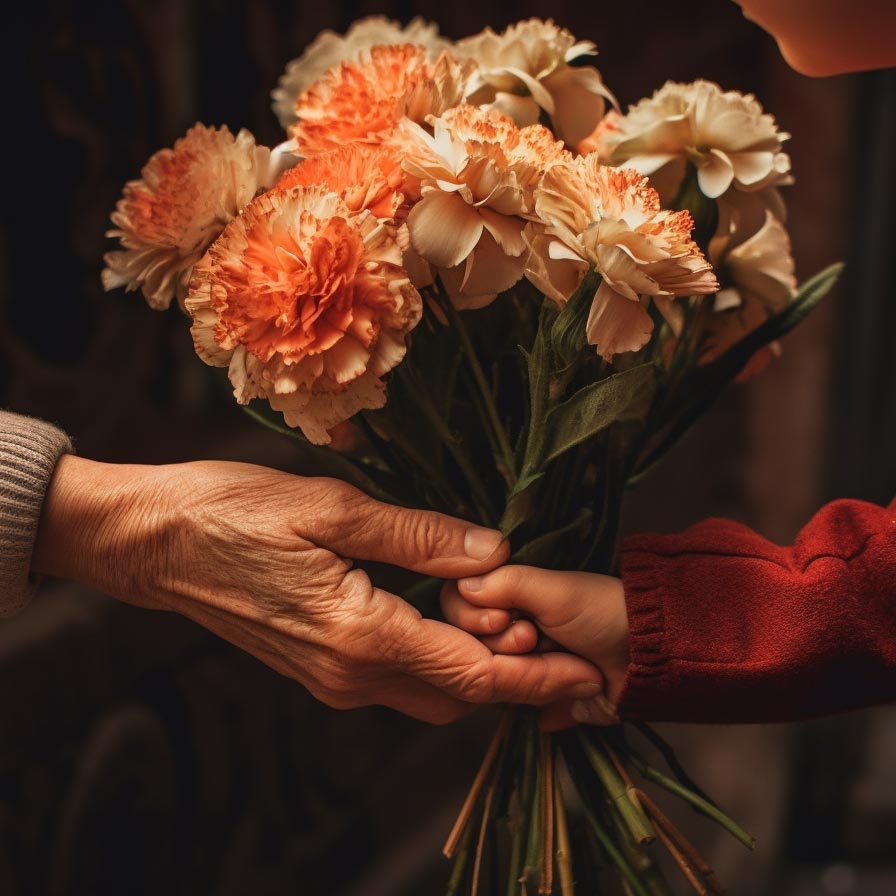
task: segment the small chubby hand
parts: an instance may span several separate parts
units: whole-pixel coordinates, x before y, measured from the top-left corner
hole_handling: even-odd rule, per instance
[[[443,587],[441,598],[443,612],[447,621],[478,637],[490,650],[503,655],[520,655],[540,650],[558,645],[594,663],[604,673],[606,692],[589,698],[563,699],[544,708],[541,725],[547,730],[557,730],[581,722],[611,724],[618,721],[615,705],[622,690],[629,662],[629,628],[622,582],[618,578],[579,571],[557,571],[508,564],[484,575],[462,578]]]

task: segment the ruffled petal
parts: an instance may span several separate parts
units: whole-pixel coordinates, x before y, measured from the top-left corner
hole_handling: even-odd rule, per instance
[[[411,210],[407,222],[412,245],[423,258],[438,267],[453,267],[465,260],[480,238],[484,223],[477,211],[456,195],[432,190]]]
[[[588,343],[595,346],[599,355],[607,361],[611,361],[616,353],[628,351],[637,351],[648,342],[654,326],[651,318],[639,301],[628,299],[613,290],[606,282],[602,282],[595,295],[586,326]]]

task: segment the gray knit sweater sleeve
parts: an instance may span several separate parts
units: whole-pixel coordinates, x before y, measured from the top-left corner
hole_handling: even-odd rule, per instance
[[[37,583],[30,572],[31,560],[44,498],[57,462],[61,455],[73,451],[66,433],[47,423],[0,410],[0,616],[11,615],[27,603]]]

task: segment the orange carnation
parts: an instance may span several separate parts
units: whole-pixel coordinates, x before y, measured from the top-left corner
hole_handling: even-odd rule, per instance
[[[381,407],[385,402],[385,387],[381,377],[401,361],[406,351],[405,337],[421,318],[421,299],[401,265],[405,230],[388,227],[366,210],[356,214],[329,188],[297,186],[262,194],[229,225],[195,269],[185,306],[193,319],[192,332],[197,353],[210,365],[227,367],[237,401],[243,405],[255,398],[266,398],[274,408],[283,412],[287,425],[300,427],[312,443],[329,443],[329,430],[361,409]]]
[[[306,159],[284,174],[275,186],[279,190],[287,190],[295,186],[325,185],[341,196],[353,213],[368,210],[378,218],[393,219],[405,201],[406,194],[419,193],[419,186],[402,168],[402,159],[397,149],[389,146],[374,146],[355,143]]]
[[[225,127],[217,129],[197,124],[171,148],[161,150],[152,156],[142,170],[140,179],[128,183],[111,217],[115,228],[108,231],[106,236],[119,238],[124,250],[106,253],[102,281],[106,291],[122,286],[128,291],[140,288],[151,307],[161,310],[167,308],[174,296],[183,301],[193,266],[230,220],[252,199],[258,190],[268,186],[274,172],[270,149],[256,144],[252,134],[243,129],[235,136]]]
[[[373,46],[361,62],[345,62],[327,71],[323,77],[300,96],[296,104],[297,123],[289,130],[299,152],[307,156],[337,148],[355,140],[378,144],[386,141],[405,116],[421,124],[431,113],[436,115],[461,102],[472,65],[463,66],[445,52],[433,63],[428,61],[426,49],[416,44]]]

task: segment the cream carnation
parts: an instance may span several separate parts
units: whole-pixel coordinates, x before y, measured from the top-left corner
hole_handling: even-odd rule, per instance
[[[648,341],[654,325],[644,303],[649,296],[675,328],[680,318],[672,297],[711,293],[718,287],[713,270],[691,238],[692,221],[688,213],[661,210],[658,195],[636,171],[603,167],[595,154],[556,164],[549,168],[535,194],[535,208],[539,223],[530,224],[528,236],[533,248],[525,275],[558,304],[565,304],[590,270],[601,274],[601,282],[594,296],[587,324],[587,339],[607,361],[618,352],[638,350]]]
[[[142,170],[141,179],[129,182],[111,217],[114,227],[106,235],[120,239],[123,250],[106,253],[102,281],[106,291],[122,286],[128,291],[140,288],[151,307],[161,310],[167,308],[174,296],[183,301],[193,267],[224,228],[253,198],[258,190],[267,187],[277,174],[269,148],[258,146],[249,131],[242,130],[234,137],[226,127],[216,129],[197,124],[171,148],[154,153]]]
[[[381,16],[370,16],[354,22],[344,36],[329,30],[322,31],[300,57],[289,62],[272,95],[274,112],[284,129],[288,129],[297,119],[296,106],[297,99],[331,68],[343,62],[359,63],[366,52],[375,45],[412,44],[423,47],[429,60],[435,60],[442,51],[450,47],[450,42],[439,36],[437,26],[415,17],[407,26]]]
[[[521,126],[537,123],[542,109],[549,114],[558,138],[573,146],[589,134],[603,115],[606,100],[614,101],[596,68],[589,66],[570,67],[569,61],[597,52],[592,42],[577,42],[571,33],[549,21],[533,18],[510,26],[500,36],[488,28],[479,34],[459,41],[454,49],[459,58],[475,60],[477,68],[470,81],[467,101],[475,105],[490,105],[510,116]]]
[[[763,225],[755,234],[723,255],[717,267],[722,288],[716,296],[713,308],[700,339],[700,362],[705,363],[714,360],[771,316],[783,310],[790,302],[796,291],[795,268],[787,231],[776,217],[768,211]],[[758,353],[747,369],[747,375],[757,372],[772,355],[779,352],[777,342]]]
[[[298,120],[289,131],[299,152],[305,156],[337,148],[353,141],[376,144],[387,143],[404,117],[421,124],[431,115],[438,115],[459,103],[465,91],[473,64],[463,65],[447,53],[442,53],[434,63],[428,61],[424,48],[409,44],[371,47],[358,62],[345,62],[331,69],[298,98],[296,106]]]
[[[355,214],[339,196],[325,187],[295,187],[262,194],[227,227],[195,269],[185,306],[193,319],[192,333],[197,354],[210,365],[227,366],[237,401],[242,404],[262,397],[283,414],[287,425],[300,427],[311,442],[329,443],[328,430],[362,409],[382,407],[386,398],[382,377],[402,360],[406,351],[406,336],[421,318],[421,300],[402,267],[402,244],[407,234],[380,221],[366,210]]]
[[[782,150],[782,144],[790,135],[778,130],[774,117],[764,113],[755,97],[734,91],[723,92],[717,84],[702,79],[688,84],[668,82],[650,98],[641,101],[602,131],[599,141],[604,162],[633,168],[650,177],[664,204],[671,202],[681,185],[688,161],[695,165],[700,189],[707,197],[716,198],[730,190],[751,191],[791,182],[789,157]]]
[[[428,153],[409,157],[404,168],[420,179],[422,198],[412,209],[407,220],[412,244],[421,257],[436,267],[457,308],[481,308],[500,292],[513,286],[523,275],[528,249],[523,233],[526,223],[525,216],[533,213],[534,192],[547,166],[570,156],[545,128],[535,125],[520,129],[510,118],[497,111],[461,106],[432,121],[435,134],[431,137],[417,128],[417,139],[428,147]]]

